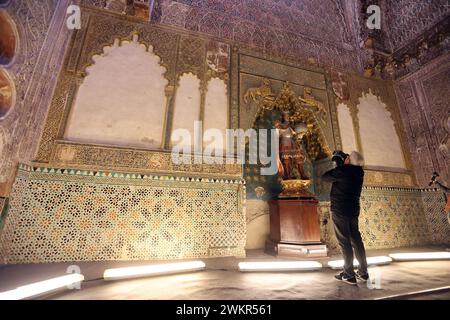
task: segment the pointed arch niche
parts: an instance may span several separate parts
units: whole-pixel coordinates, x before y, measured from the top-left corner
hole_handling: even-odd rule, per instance
[[[147,50],[146,46],[138,42],[138,38],[135,34],[132,41],[120,41],[116,39],[113,46],[104,47],[102,55],[93,56],[94,64],[86,69],[87,74],[79,88],[67,120],[64,138],[67,140],[85,143],[89,143],[150,148],[161,148],[163,141],[163,132],[167,100],[165,90],[168,83],[164,76],[166,69],[160,65],[160,58],[154,54],[151,45]]]
[[[191,73],[184,73],[179,79],[179,84],[176,93],[174,108],[172,128],[172,133],[176,130],[181,129],[185,129],[186,136],[183,134],[182,142],[171,140],[171,144],[179,143],[185,146],[191,147],[193,143],[194,131],[194,122],[200,120],[201,97],[200,88],[201,85],[200,80],[197,76]],[[190,135],[187,135],[188,131]]]
[[[359,129],[363,153],[365,158],[366,165],[371,166],[378,166],[382,167],[406,169],[406,166],[399,137],[395,128],[395,124],[387,107],[379,98],[370,91],[359,99],[358,111]]]

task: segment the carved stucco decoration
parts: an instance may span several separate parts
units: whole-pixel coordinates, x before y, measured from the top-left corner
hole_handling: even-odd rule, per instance
[[[415,183],[411,174],[410,173],[392,172],[375,171],[366,169],[364,179],[364,185],[369,186],[401,186],[414,187]]]
[[[72,36],[72,48],[67,57],[65,67],[61,72],[60,78],[55,92],[47,119],[36,160],[40,162],[50,162],[54,156],[55,141],[62,137],[66,120],[75,95],[85,73],[86,67],[92,64],[92,57],[97,54],[101,54],[104,47],[112,45],[117,38],[121,40],[131,40],[133,36],[139,35],[139,41],[147,46],[151,46],[155,53],[161,57],[161,65],[168,70],[165,74],[170,83],[174,83],[174,74],[176,59],[176,52],[172,49],[177,46],[178,35],[155,29],[137,23],[129,22],[125,19],[118,19],[113,16],[95,13],[84,9],[83,13],[82,28]],[[156,41],[159,36],[162,41]],[[170,89],[165,91],[170,94]]]
[[[366,168],[365,185],[372,186],[414,186],[416,183],[415,176],[411,173],[412,167],[412,161],[408,149],[407,142],[395,97],[393,94],[391,84],[382,81],[365,79],[356,75],[352,76],[345,75],[339,76],[336,74],[331,78],[339,83],[333,85],[336,105],[342,103],[349,109],[352,120],[355,135],[356,145],[358,150],[362,150],[358,112],[359,99],[365,94],[372,93],[378,97],[387,107],[391,118],[394,122],[396,131],[399,137],[407,168],[407,172],[396,172],[382,171],[385,169],[375,170],[370,170]],[[348,95],[345,99],[341,99],[339,90],[343,88],[347,89]],[[339,72],[333,70],[332,73],[339,73]]]
[[[111,45],[117,37],[121,40],[130,40],[130,35],[138,34],[140,42],[148,46],[152,46],[155,54],[161,58],[160,64],[168,70],[174,71],[175,67],[177,51],[173,49],[177,47],[179,35],[148,25],[129,20],[127,17],[118,17],[105,14],[97,14],[84,9],[83,11],[89,15],[89,25],[83,27],[87,28],[82,50],[80,53],[80,59],[78,71],[83,72],[87,67],[93,63],[92,57],[102,53],[104,47]],[[169,81],[174,81],[174,74],[167,76]]]
[[[68,115],[79,87],[85,75],[85,69],[93,63],[92,56],[100,54],[105,46],[110,46],[116,41],[130,41],[137,36],[141,44],[152,47],[153,52],[161,58],[161,65],[165,67],[167,71],[164,76],[170,81],[165,90],[167,98],[167,116],[165,122],[165,147],[168,147],[169,136],[171,128],[167,124],[171,122],[174,99],[179,78],[183,73],[191,72],[198,76],[202,82],[203,105],[208,80],[214,76],[228,81],[228,73],[224,68],[223,59],[216,70],[212,70],[206,63],[206,50],[209,39],[192,37],[147,24],[140,23],[126,16],[118,16],[111,14],[100,13],[87,8],[83,8],[82,29],[73,34],[71,42],[71,49],[67,54],[65,66],[61,72],[56,90],[54,94],[38,153],[35,162],[63,165],[69,165],[84,168],[113,168],[124,170],[150,172],[191,172],[199,175],[232,176],[242,176],[242,166],[232,164],[222,165],[176,165],[171,162],[170,153],[165,151],[149,150],[140,150],[132,148],[122,148],[72,143],[62,140]],[[220,53],[227,55],[227,45],[219,43]],[[225,60],[225,68],[229,60],[229,55]]]
[[[441,141],[439,146],[439,150],[448,158],[450,158],[450,115],[446,118],[448,119],[444,119],[443,122],[442,126],[446,131],[446,133],[444,137]]]
[[[152,20],[158,23],[191,31],[204,33],[229,41],[233,41],[240,46],[265,54],[281,57],[289,56],[295,59],[313,60],[321,65],[337,66],[344,69],[357,70],[359,64],[356,53],[352,45],[354,39],[346,15],[346,2],[337,1],[310,1],[306,2],[296,1],[259,1],[257,6],[250,6],[244,1],[232,1],[224,0],[211,2],[199,1],[189,3],[169,0],[157,0],[155,4],[155,14],[152,14]],[[316,28],[323,21],[324,28]]]
[[[135,172],[172,173],[179,173],[188,172],[195,176],[212,176],[216,177],[225,176],[235,176],[240,177],[242,173],[241,165],[235,164],[216,164],[212,165],[198,164],[194,164],[193,159],[190,164],[176,164],[171,161],[171,152],[149,151],[126,148],[111,148],[99,146],[93,146],[63,142],[56,144],[54,162],[65,167],[71,167],[75,166],[79,168],[88,169],[94,168],[106,170],[113,169]]]
[[[420,186],[427,186],[432,172],[437,170],[444,181],[449,181],[450,173],[448,163],[449,155],[445,153],[445,148],[442,144],[448,143],[448,126],[447,122],[450,115],[449,111],[450,91],[450,76],[448,71],[450,66],[450,55],[448,52],[447,55],[440,57],[417,72],[407,76],[395,84],[395,89],[397,96],[409,143],[409,146],[415,169],[417,180]]]
[[[379,46],[382,40],[370,38],[366,40],[365,44],[371,46],[362,51],[362,57],[366,62],[364,73],[365,77],[372,77],[386,79],[398,79],[416,71],[423,67],[431,61],[446,54],[449,50],[450,46],[450,19],[444,19],[431,28],[423,32],[414,39],[410,39],[409,43],[405,44],[404,46],[382,51],[374,49],[374,46]],[[389,31],[388,35],[392,35]]]
[[[99,146],[95,152],[96,156],[91,159],[85,158],[94,146],[77,145],[59,141],[64,128],[65,118],[84,72],[84,68],[92,62],[91,57],[102,49],[104,45],[110,45],[115,38],[128,39],[134,34],[139,34],[140,41],[152,46],[155,53],[161,57],[161,63],[168,69],[166,76],[170,82],[165,91],[168,97],[168,118],[173,104],[173,100],[181,70],[198,73],[204,86],[210,77],[218,77],[224,80],[228,79],[227,86],[230,86],[230,128],[237,128],[239,121],[239,55],[243,53],[319,72],[324,73],[321,68],[278,53],[272,53],[245,45],[235,46],[217,41],[206,36],[185,34],[179,30],[174,30],[153,25],[145,24],[127,16],[106,13],[83,7],[83,28],[74,33],[71,42],[71,49],[66,58],[66,65],[60,76],[57,88],[54,95],[37,158],[38,162],[70,163],[77,166],[92,167],[104,164],[103,159],[108,159],[108,163],[119,168],[135,169],[132,165],[137,163],[145,170],[192,170],[201,174],[209,172],[217,175],[220,171],[232,174],[240,172],[241,168],[222,168],[218,167],[206,169],[196,166],[176,168],[172,167],[158,168],[162,151],[146,151],[122,148],[110,148]],[[214,56],[212,48],[225,45],[225,51],[229,48],[229,56],[227,60],[230,72],[222,72],[220,65],[212,67],[205,62],[202,67],[194,58],[192,63],[185,59],[177,65],[177,61],[180,57],[182,38],[187,42],[198,39],[197,43],[207,50],[201,52],[202,57]],[[325,73],[330,110],[331,121],[335,147],[341,148],[340,137],[332,85],[332,78],[329,73]],[[216,51],[216,62],[223,51]],[[166,136],[170,131],[170,127],[166,126]],[[147,154],[137,156],[136,152]],[[383,88],[378,92],[386,92]],[[393,103],[386,103],[389,107]],[[390,94],[388,101],[392,99]]]
[[[330,73],[332,84],[333,91],[336,96],[341,100],[339,101],[346,101],[348,100],[350,96],[348,87],[348,83],[346,75],[339,71],[334,69],[331,69]]]
[[[16,103],[7,116],[0,121],[0,126],[5,133],[6,141],[0,156],[3,160],[0,166],[0,179],[7,182],[4,195],[8,195],[10,187],[13,181],[18,161],[29,161],[33,157],[38,145],[41,132],[56,80],[55,74],[59,71],[62,61],[62,53],[68,41],[69,29],[61,27],[66,20],[65,9],[71,0],[45,0],[39,1],[27,0],[10,1],[1,9],[7,12],[16,25],[18,34],[15,57],[8,67],[8,71],[14,83],[16,90]],[[56,11],[64,13],[55,15]]]
[[[177,72],[180,76],[185,73],[192,73],[202,80],[204,79],[205,71],[205,48],[206,44],[204,40],[196,37],[182,36],[179,43],[179,48],[177,68]]]

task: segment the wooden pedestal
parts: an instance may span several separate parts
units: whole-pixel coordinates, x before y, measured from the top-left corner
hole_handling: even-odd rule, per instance
[[[318,200],[302,199],[280,199],[269,201],[270,219],[270,237],[266,242],[266,252],[270,254],[277,255],[291,256],[304,258],[313,257],[327,257],[327,247],[320,240],[320,228],[317,210]]]

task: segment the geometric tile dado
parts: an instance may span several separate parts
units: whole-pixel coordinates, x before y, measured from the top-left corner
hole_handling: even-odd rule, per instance
[[[419,189],[367,187],[363,191],[361,198],[361,204],[360,227],[363,239],[368,248],[388,248],[419,245],[431,243],[432,239],[422,205],[421,193]]]
[[[364,187],[361,196],[361,212],[359,218],[360,231],[366,248],[374,249],[404,247],[431,244],[444,245],[450,245],[450,225],[447,220],[447,216],[444,209],[445,205],[445,199],[442,192],[432,189],[401,188],[389,187]],[[319,203],[319,216],[321,228],[321,238],[327,245],[330,252],[340,252],[336,241],[330,209],[330,203],[325,201]]]
[[[217,256],[245,256],[246,224],[243,207],[245,196],[245,187],[242,180],[230,180],[146,175],[47,168],[39,168],[21,165],[12,192],[9,211],[0,239],[0,255],[5,263],[27,263],[69,261],[183,259]]]
[[[421,191],[423,206],[425,215],[434,243],[441,244],[450,245],[450,222],[448,219],[448,215],[445,211],[445,207],[447,202],[445,194],[441,190],[431,189],[425,189]]]
[[[174,259],[222,256],[244,256],[247,224],[245,213],[245,186],[242,179],[214,179],[210,178],[161,176],[132,173],[122,173],[68,169],[35,167],[20,165],[10,202],[10,209],[0,237],[0,254],[4,263],[26,263],[70,261]],[[399,187],[366,187],[362,191],[359,224],[363,240],[368,249],[389,248],[430,244],[449,244],[450,228],[444,211],[445,201],[442,192],[432,189],[403,188]],[[334,234],[329,202],[323,201],[319,203],[319,217],[321,229],[321,237],[332,253],[339,251]],[[247,213],[253,217],[266,213],[258,211]]]

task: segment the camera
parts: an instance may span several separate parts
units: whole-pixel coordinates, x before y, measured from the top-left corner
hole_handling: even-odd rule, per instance
[[[346,159],[349,155],[340,150],[335,150],[333,152],[331,160],[336,163],[336,166],[340,166],[344,165],[344,163]]]
[[[429,183],[429,186],[431,186],[435,181],[438,176],[439,178],[439,174],[437,172],[433,172],[432,178],[431,179]]]

